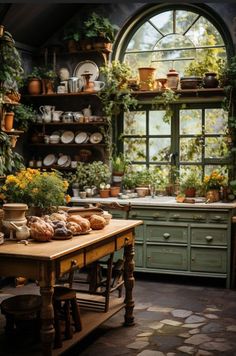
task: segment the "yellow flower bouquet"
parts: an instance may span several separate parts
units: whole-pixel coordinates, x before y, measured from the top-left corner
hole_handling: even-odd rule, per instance
[[[226,176],[217,171],[212,171],[210,175],[206,175],[203,182],[205,187],[205,190],[208,191],[214,189],[220,190],[221,186],[225,185],[226,181]]]
[[[68,187],[68,183],[61,175],[58,171],[47,172],[36,169],[27,168],[20,171],[14,175],[8,175],[5,180],[5,182],[0,189],[0,200],[9,203],[25,203],[31,207],[37,207],[49,210],[53,207],[65,204],[70,201],[70,196],[66,194]]]

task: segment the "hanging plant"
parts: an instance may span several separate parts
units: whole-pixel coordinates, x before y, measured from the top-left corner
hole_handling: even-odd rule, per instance
[[[152,100],[152,108],[155,109],[161,110],[165,110],[165,113],[163,117],[163,122],[170,124],[172,115],[173,115],[173,111],[171,105],[179,99],[180,95],[175,93],[176,92],[171,89],[169,89],[165,91],[159,96],[155,96]]]
[[[16,152],[13,151],[11,147],[11,137],[3,132],[0,132],[0,176],[5,176],[5,175],[14,173],[22,168],[24,168],[24,164],[23,163],[24,161],[22,156]]]

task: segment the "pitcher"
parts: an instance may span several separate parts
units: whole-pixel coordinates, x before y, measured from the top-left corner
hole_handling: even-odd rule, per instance
[[[39,107],[39,111],[41,112],[43,120],[46,122],[51,122],[52,117],[52,113],[55,109],[55,107],[54,106],[46,105],[45,106],[41,106]]]

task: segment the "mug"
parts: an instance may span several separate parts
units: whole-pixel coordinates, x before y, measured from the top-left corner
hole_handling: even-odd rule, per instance
[[[95,91],[99,91],[103,89],[105,86],[105,82],[101,81],[94,81],[94,89]]]

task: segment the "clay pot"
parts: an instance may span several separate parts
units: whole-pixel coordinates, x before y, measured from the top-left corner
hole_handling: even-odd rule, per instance
[[[117,197],[120,192],[120,186],[114,186],[110,188],[110,193],[111,197]]]
[[[213,189],[206,192],[206,198],[209,203],[211,203],[216,202],[220,200],[220,194],[219,190],[215,189]]]
[[[177,73],[175,69],[170,69],[168,73],[167,74],[167,87],[170,89],[177,89],[179,81],[179,76],[178,71]]]
[[[4,122],[5,130],[7,131],[11,131],[13,128],[14,116],[14,112],[6,112],[4,118]]]
[[[193,187],[185,189],[185,191],[184,192],[186,197],[195,197],[196,193],[196,188]]]
[[[214,88],[218,87],[219,83],[218,79],[216,77],[217,74],[213,72],[207,72],[209,73],[205,73],[205,77],[203,79],[203,84],[204,88]]]
[[[110,189],[101,189],[99,193],[101,198],[108,198],[110,195]]]
[[[41,80],[37,78],[30,78],[28,82],[28,93],[31,95],[39,95],[41,93],[42,89]]]
[[[153,90],[155,81],[155,75],[156,69],[152,67],[141,67],[143,68],[138,68],[139,73],[139,77],[140,81],[139,82],[140,90],[146,91]]]

